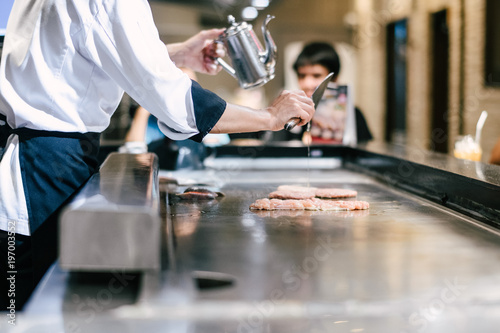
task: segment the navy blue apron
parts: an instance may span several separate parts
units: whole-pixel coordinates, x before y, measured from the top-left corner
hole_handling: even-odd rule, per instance
[[[61,207],[90,177],[98,167],[99,133],[72,133],[43,131],[24,128],[12,129],[6,124],[0,126],[0,149],[4,148],[9,135],[13,133],[17,134],[19,138],[19,159],[30,224],[30,230],[31,236],[16,235],[16,267],[18,274],[16,281],[17,288],[16,303],[22,306],[46,271],[57,257],[58,215]],[[1,268],[0,285],[2,296],[7,295],[5,291],[6,271],[7,267],[6,258],[6,232],[1,232],[0,237],[0,262]]]

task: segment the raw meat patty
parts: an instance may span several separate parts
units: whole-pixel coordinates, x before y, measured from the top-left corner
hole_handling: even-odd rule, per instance
[[[307,190],[278,190],[270,193],[269,196],[270,199],[310,199],[315,197],[315,190],[313,189],[309,189]]]
[[[317,188],[315,192],[315,196],[319,198],[345,198],[356,197],[357,195],[357,191],[347,189],[333,188]]]
[[[339,198],[348,198],[357,196],[357,191],[347,189],[335,188],[323,188],[307,187],[291,185],[280,185],[277,191],[272,192],[269,196],[269,198],[284,199],[306,199],[315,197],[322,198],[328,198],[332,199]]]
[[[337,201],[317,199],[318,198],[299,200],[289,199],[285,200],[273,199],[265,199],[257,199],[256,202],[250,205],[250,209],[263,210],[328,210],[340,211],[363,210],[369,208],[369,203],[364,201]]]

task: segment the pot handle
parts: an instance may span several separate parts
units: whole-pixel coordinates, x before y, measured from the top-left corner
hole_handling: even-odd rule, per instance
[[[222,59],[218,57],[216,59],[215,57],[215,62],[220,65],[221,65],[223,69],[236,79],[238,79],[236,75],[236,73],[234,69]]]

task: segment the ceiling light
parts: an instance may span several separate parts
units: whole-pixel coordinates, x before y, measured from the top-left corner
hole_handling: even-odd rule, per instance
[[[256,8],[254,7],[245,7],[242,11],[241,15],[244,20],[253,20],[258,16],[258,12]]]

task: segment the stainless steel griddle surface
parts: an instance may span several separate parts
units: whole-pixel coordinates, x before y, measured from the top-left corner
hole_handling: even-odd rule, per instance
[[[186,202],[171,198],[164,210],[169,242],[164,254],[168,263],[161,275],[160,284],[153,278],[145,278],[135,304],[127,300],[126,306],[105,312],[89,324],[75,311],[74,298],[86,299],[79,285],[67,290],[63,305],[65,322],[75,319],[82,331],[96,332],[114,327],[152,332],[480,332],[498,332],[500,317],[500,237],[496,231],[474,220],[420,198],[386,186],[367,176],[344,169],[302,169],[248,170],[235,168],[223,170],[210,170],[167,173],[186,186],[179,186],[174,190],[181,193],[189,184],[204,183],[204,187],[224,192],[226,197],[215,201]],[[338,187],[358,190],[357,200],[367,200],[371,206],[368,211],[342,212],[271,212],[251,211],[248,206],[257,199],[265,197],[280,184],[308,184],[317,187]],[[195,288],[189,278],[193,272],[197,276],[221,278],[229,283],[209,288]],[[48,283],[56,286],[65,276],[56,270]],[[42,292],[38,299],[48,299],[51,295]],[[103,290],[100,286],[89,294],[96,295]],[[34,305],[32,315],[38,314]]]
[[[190,180],[223,185],[212,189],[222,190],[227,196],[218,201],[192,203],[172,201],[167,214],[171,217],[176,241],[176,256],[183,270],[219,272],[234,277],[234,285],[225,287],[199,291],[194,299],[202,301],[235,301],[256,304],[267,301],[279,307],[294,304],[310,304],[310,317],[330,316],[332,323],[351,316],[369,316],[390,318],[408,329],[419,330],[438,320],[458,319],[462,315],[494,318],[500,315],[500,272],[500,239],[497,232],[463,216],[424,200],[387,187],[366,176],[343,169],[327,170],[313,170],[237,171],[224,175],[213,171],[201,172]],[[308,184],[317,187],[338,187],[358,190],[357,200],[368,201],[372,207],[367,211],[343,212],[251,211],[248,206],[257,199],[265,197],[280,184]],[[487,320],[479,324],[486,328],[492,323]],[[453,328],[456,333],[464,329],[460,324]]]

